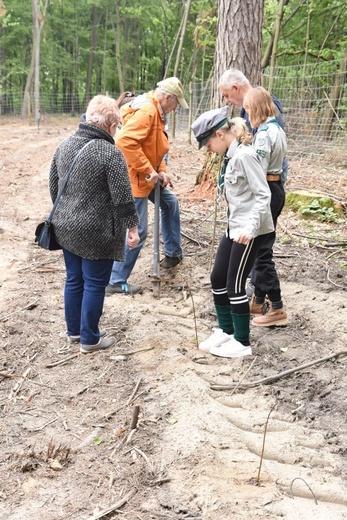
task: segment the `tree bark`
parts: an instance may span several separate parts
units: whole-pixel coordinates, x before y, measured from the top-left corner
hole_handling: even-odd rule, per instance
[[[284,12],[284,8],[288,0],[279,0],[277,15],[274,27],[274,35],[271,56],[270,75],[268,89],[270,93],[272,92],[274,76],[274,70],[276,63],[276,55],[278,47],[279,36],[281,28],[281,24],[283,17]]]
[[[264,12],[264,0],[250,0],[246,2],[243,0],[219,0],[218,6],[217,39],[217,44],[215,60],[214,83],[216,106],[219,106],[221,100],[218,88],[218,83],[221,76],[225,70],[232,67],[241,70],[246,76],[252,84],[256,85],[260,84],[261,78],[261,54],[262,28]]]
[[[43,27],[49,0],[45,0],[45,5],[43,11],[40,10],[40,0],[32,0],[33,30],[33,43],[31,63],[26,83],[22,105],[21,113],[22,117],[26,117],[30,114],[28,112],[30,92],[33,78],[34,78],[34,109],[35,119],[38,120],[40,116],[40,47],[41,31]]]
[[[115,4],[116,20],[116,27],[114,28],[115,36],[116,57],[116,61],[118,74],[120,93],[124,92],[125,88],[124,87],[124,81],[120,51],[120,21],[119,4],[119,0],[116,0]]]
[[[94,4],[92,8],[92,28],[90,36],[90,46],[88,56],[87,68],[86,83],[84,99],[84,105],[86,106],[89,102],[91,98],[92,76],[96,50],[97,50],[97,38],[98,16],[98,7]]]
[[[270,38],[261,62],[261,68],[264,69],[269,65],[271,57],[273,53],[274,42],[276,37],[277,29],[279,31],[283,29],[283,28],[287,22],[283,23],[284,7],[289,4],[289,0],[281,0],[280,4],[284,4],[279,6],[275,23],[270,35]],[[277,40],[275,52],[277,52],[278,41]]]

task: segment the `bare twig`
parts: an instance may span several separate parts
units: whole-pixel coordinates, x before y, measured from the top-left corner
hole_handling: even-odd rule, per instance
[[[52,368],[56,366],[64,364],[72,359],[79,356],[80,354],[79,352],[71,355],[56,362],[49,364],[44,367],[48,368]]]
[[[257,478],[257,484],[259,487],[260,483],[260,476],[261,470],[264,454],[265,444],[267,429],[269,419],[272,412],[276,407],[278,403],[274,403],[276,404],[272,406],[267,417],[267,418],[264,429],[263,441],[261,454],[259,468]]]
[[[6,322],[8,319],[10,317],[18,312],[20,312],[26,310],[31,310],[38,306],[37,305],[37,304],[39,300],[38,298],[32,302],[28,304],[24,307],[16,310],[6,315],[0,317],[0,322]]]
[[[347,355],[347,350],[339,352],[312,361],[299,366],[259,380],[247,383],[219,384],[211,384],[210,388],[214,390],[228,390],[232,389],[236,386],[243,388],[249,388],[273,382],[279,379],[300,371],[317,364],[333,359],[338,357]]]
[[[97,520],[104,517],[108,515],[114,511],[120,508],[124,505],[129,502],[129,501],[137,492],[137,488],[132,488],[123,498],[113,505],[97,514],[90,517],[86,520]]]
[[[329,275],[330,275],[330,269],[328,269],[327,274],[327,278],[330,283],[331,283],[335,286],[339,288],[343,288],[345,287],[339,284],[336,284],[336,283],[332,281]]]
[[[144,352],[155,349],[153,348],[155,347],[149,347],[145,348],[139,349],[133,351],[125,352],[121,353],[121,355],[128,356],[139,353],[140,352]]]
[[[142,377],[140,377],[136,384],[133,392],[127,401],[127,405],[131,403],[132,400],[137,392],[142,380]]]
[[[245,378],[249,372],[250,372],[254,365],[257,359],[257,356],[255,356],[255,357],[251,364],[247,370],[241,378],[239,382],[237,384],[233,390],[230,395],[233,395],[236,391],[237,389]]]
[[[7,378],[16,378],[21,376],[19,376],[14,374],[10,374],[5,372],[0,372],[0,377]]]
[[[19,380],[11,390],[8,399],[10,400],[14,398],[19,392],[24,382],[31,370],[31,367],[28,367],[24,372],[21,377],[20,382]]]
[[[133,409],[133,413],[130,428],[130,430],[136,429],[137,425],[140,408],[140,405],[135,405]]]

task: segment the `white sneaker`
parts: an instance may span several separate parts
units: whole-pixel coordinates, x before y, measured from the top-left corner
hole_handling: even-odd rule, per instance
[[[252,351],[250,346],[245,346],[241,343],[236,340],[232,337],[229,341],[224,343],[218,347],[214,347],[210,349],[210,354],[214,355],[219,357],[232,358],[240,357],[248,355],[252,355]]]
[[[211,336],[199,344],[199,350],[202,350],[204,352],[209,353],[212,347],[213,348],[219,348],[222,344],[227,342],[230,341],[233,336],[226,333],[221,329],[219,328],[214,328]]]

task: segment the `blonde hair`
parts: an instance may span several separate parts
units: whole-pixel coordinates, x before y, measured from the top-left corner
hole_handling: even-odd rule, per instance
[[[258,86],[251,89],[244,97],[243,104],[249,116],[250,123],[253,128],[258,127],[262,123],[269,117],[276,117],[276,108],[272,99],[268,91],[260,86]]]
[[[96,95],[90,102],[87,109],[86,116],[86,122],[94,125],[99,127],[108,132],[111,125],[114,124],[118,125],[121,119],[121,115],[116,101],[112,98],[108,96],[102,95]]]
[[[226,133],[230,132],[235,136],[237,141],[242,144],[246,145],[252,143],[253,137],[248,130],[247,126],[243,118],[239,117],[236,117],[230,120],[229,120],[212,135],[211,138],[215,135],[217,131],[222,131]]]

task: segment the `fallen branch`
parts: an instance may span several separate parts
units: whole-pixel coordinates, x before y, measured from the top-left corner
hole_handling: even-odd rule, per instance
[[[343,288],[344,290],[344,286],[343,286],[332,281],[330,277],[330,269],[328,269],[327,274],[327,280],[335,286],[339,288]]]
[[[21,376],[19,376],[14,374],[10,374],[5,372],[0,372],[0,377],[7,378],[16,378]]]
[[[21,377],[21,380],[17,382],[13,388],[14,389],[11,389],[8,399],[10,400],[17,396],[24,382],[31,370],[31,367],[28,367],[24,372]]]
[[[347,355],[347,350],[346,350],[321,358],[317,359],[299,366],[262,379],[251,382],[246,383],[220,384],[211,384],[210,388],[214,390],[225,390],[234,389],[235,386],[238,386],[242,388],[249,388],[258,386],[262,384],[268,384],[282,378],[317,364],[333,359],[338,357]]]
[[[140,352],[144,352],[155,349],[153,348],[155,347],[146,347],[148,348],[137,349],[137,350],[121,353],[120,355],[128,356],[139,353]]]
[[[133,392],[127,401],[127,403],[125,404],[129,405],[137,392],[142,380],[142,377],[140,377],[136,384]]]
[[[16,310],[6,315],[0,317],[0,322],[6,322],[9,318],[10,317],[18,312],[20,312],[26,310],[31,310],[37,307],[39,299],[38,298],[32,302],[28,304],[24,307],[20,309],[16,309]]]
[[[74,357],[78,357],[80,354],[79,352],[71,355],[56,362],[46,365],[44,366],[47,368],[52,368],[56,366],[64,364],[70,360],[76,358]]]
[[[88,518],[87,520],[97,520],[106,516],[116,510],[120,508],[128,502],[137,492],[137,488],[132,488],[124,497],[115,504],[109,508],[105,509],[99,513]]]

